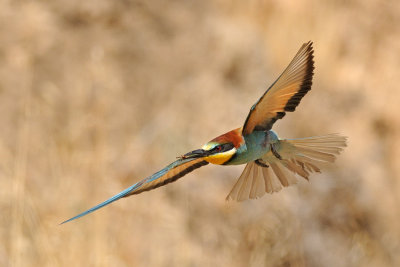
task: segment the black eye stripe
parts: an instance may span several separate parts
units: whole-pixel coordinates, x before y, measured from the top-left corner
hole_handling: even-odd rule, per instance
[[[234,147],[232,143],[227,143],[225,144],[219,145],[213,148],[212,151],[212,152],[216,153],[220,153],[225,152],[230,150]]]

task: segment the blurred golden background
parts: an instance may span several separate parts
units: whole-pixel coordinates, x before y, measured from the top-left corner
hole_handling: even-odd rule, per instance
[[[1,1],[0,7],[0,266],[400,266],[400,92],[398,85],[400,62],[400,1],[390,1],[316,1],[229,0],[205,1]],[[349,137],[349,144],[335,164],[326,167],[322,173],[278,193],[242,203],[225,202],[225,198],[244,167],[209,166],[199,169],[173,184],[120,201],[82,219],[60,226],[60,222],[108,198],[173,161],[175,157],[196,148],[218,135],[242,125],[251,106],[283,70],[303,43],[314,40],[316,68],[313,88],[296,110],[275,124],[274,128],[283,139],[339,132]]]

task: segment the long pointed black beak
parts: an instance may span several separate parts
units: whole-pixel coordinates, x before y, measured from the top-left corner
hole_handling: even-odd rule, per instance
[[[205,150],[201,149],[197,149],[197,150],[192,151],[183,155],[184,156],[181,156],[182,159],[193,158],[199,158],[204,157],[209,155],[209,152]]]

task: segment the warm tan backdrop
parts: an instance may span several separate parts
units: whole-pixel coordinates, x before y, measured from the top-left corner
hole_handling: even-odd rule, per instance
[[[263,1],[259,0],[243,1],[86,1],[1,1],[0,9],[0,266],[400,266],[400,92],[398,83],[400,66],[400,1]],[[258,200],[241,203],[225,203],[225,197],[243,167],[208,166],[171,185],[121,201],[82,219],[62,226],[58,223],[102,201],[169,163],[177,156],[201,145],[210,139],[242,124],[250,107],[286,66],[302,43],[314,40],[316,67],[313,89],[304,99],[295,113],[288,115],[273,128],[283,137],[299,137],[337,132],[349,135],[349,146],[334,165],[326,167],[322,175],[313,175],[310,181]]]

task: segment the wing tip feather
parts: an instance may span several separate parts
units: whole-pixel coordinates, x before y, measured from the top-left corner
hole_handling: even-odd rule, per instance
[[[291,74],[293,79],[295,79],[297,74],[294,72],[297,70],[305,70],[304,76],[298,89],[297,93],[293,94],[282,108],[275,116],[271,116],[268,120],[262,123],[257,124],[253,121],[250,120],[251,116],[255,111],[259,102],[260,102],[272,87],[278,82],[282,75],[273,84],[263,95],[257,103],[253,105],[249,114],[245,121],[242,133],[243,135],[247,135],[256,130],[260,130],[271,129],[273,124],[279,119],[281,119],[285,116],[285,112],[293,112],[299,104],[303,97],[311,90],[312,84],[312,80],[314,72],[314,54],[313,43],[311,40],[303,44],[287,68],[284,73],[289,70],[289,77]],[[290,73],[293,69],[294,73]]]
[[[303,81],[297,93],[292,96],[286,104],[284,108],[285,111],[291,112],[295,111],[296,108],[300,102],[303,97],[311,90],[312,84],[312,80],[314,73],[315,66],[314,65],[314,54],[313,43],[314,42],[310,41],[304,44],[303,45],[303,49],[300,49],[299,54],[304,52],[306,59],[306,73],[304,77]]]

